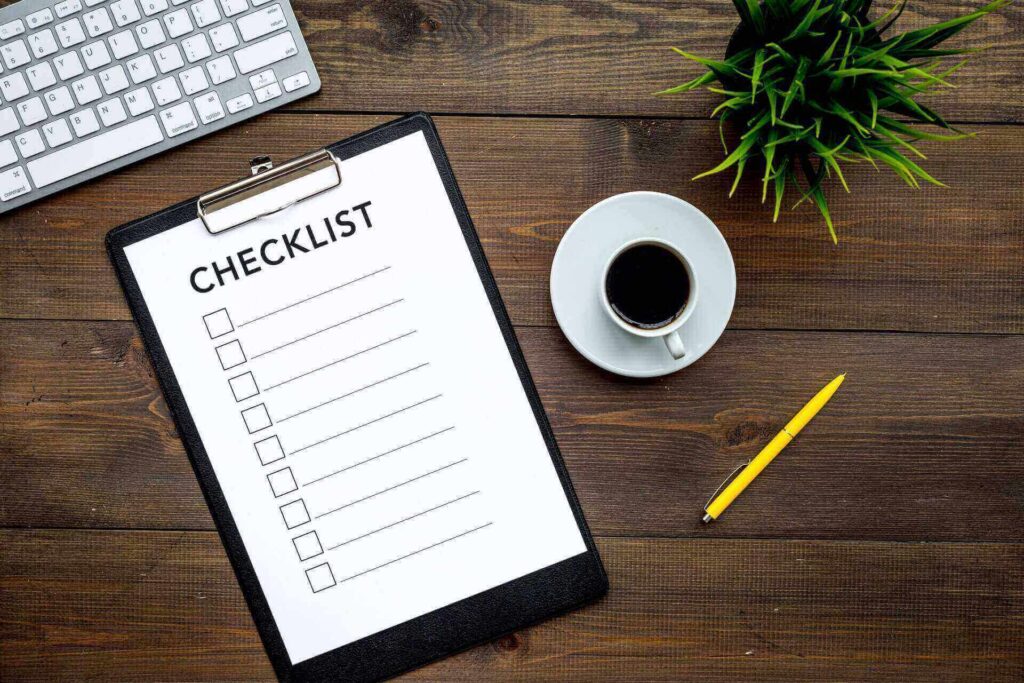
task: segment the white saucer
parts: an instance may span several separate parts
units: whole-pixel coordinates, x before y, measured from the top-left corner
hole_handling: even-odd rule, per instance
[[[721,336],[732,313],[736,289],[735,267],[729,247],[714,223],[691,204],[670,195],[653,192],[630,192],[605,199],[584,212],[570,227],[561,240],[553,261],[550,282],[552,304],[557,321],[571,344],[591,362],[613,373],[633,377],[654,377],[669,374],[688,366],[703,356]],[[600,301],[603,268],[615,250],[628,241],[644,237],[657,237],[676,245],[690,260],[701,289],[693,315],[679,330],[687,352],[682,359],[674,360],[661,338],[642,338],[628,333],[611,321]]]

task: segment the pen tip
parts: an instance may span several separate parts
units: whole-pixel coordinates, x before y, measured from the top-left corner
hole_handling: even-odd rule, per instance
[[[705,514],[702,519],[703,523],[707,524],[711,522],[713,518],[708,514]]]

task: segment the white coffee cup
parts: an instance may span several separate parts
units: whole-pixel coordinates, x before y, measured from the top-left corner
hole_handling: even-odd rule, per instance
[[[670,354],[677,360],[685,357],[686,351],[678,331],[690,317],[695,309],[698,296],[698,284],[691,264],[677,247],[667,241],[656,238],[640,238],[622,244],[607,260],[599,284],[600,296],[604,309],[613,322],[628,333],[645,338],[662,338]],[[683,307],[670,322],[655,328],[640,327],[627,321],[615,311],[608,297],[606,285],[610,268],[619,256],[627,250],[642,245],[657,245],[676,256],[685,269],[689,283],[689,295]]]

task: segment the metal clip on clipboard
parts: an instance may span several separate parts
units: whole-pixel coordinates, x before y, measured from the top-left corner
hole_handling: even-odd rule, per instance
[[[237,181],[200,196],[197,208],[198,215],[210,234],[217,234],[280,211],[292,205],[341,185],[341,175],[339,161],[330,151],[323,149],[308,155],[297,158],[274,168],[269,156],[254,157],[250,163],[251,177]]]

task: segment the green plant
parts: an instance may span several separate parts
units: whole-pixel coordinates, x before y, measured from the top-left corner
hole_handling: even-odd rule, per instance
[[[876,168],[887,166],[914,188],[922,181],[943,185],[909,157],[925,158],[914,143],[921,140],[948,140],[968,137],[919,100],[921,95],[942,87],[952,87],[947,78],[965,62],[949,66],[943,58],[975,51],[937,47],[979,18],[1010,4],[1011,0],[997,0],[961,17],[891,36],[886,34],[907,6],[903,0],[872,22],[868,17],[869,0],[733,0],[741,20],[723,60],[706,59],[674,48],[677,53],[708,68],[702,76],[657,94],[671,94],[694,90],[717,81],[720,87],[707,88],[724,98],[711,115],[717,117],[726,159],[695,179],[736,167],[736,178],[729,195],[734,193],[747,165],[762,166],[762,203],[773,189],[775,222],[788,184],[801,195],[796,205],[811,200],[821,212],[834,242],[837,238],[823,189],[824,180],[834,175],[849,193],[841,162],[868,162]],[[732,120],[741,127],[739,142],[730,150],[721,124]],[[948,134],[932,133],[918,123],[943,128]]]

